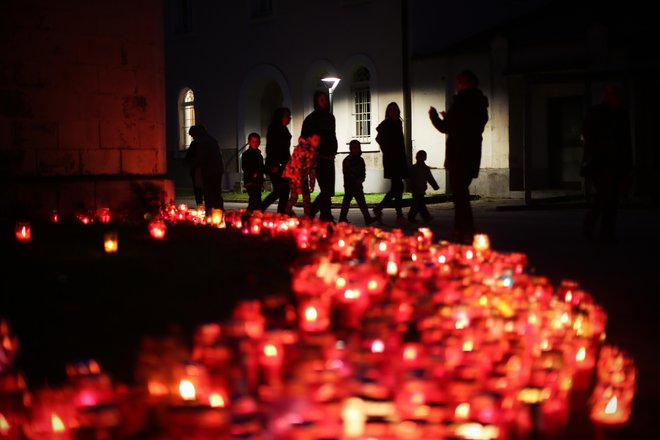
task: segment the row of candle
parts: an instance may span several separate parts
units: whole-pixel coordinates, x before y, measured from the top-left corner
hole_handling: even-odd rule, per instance
[[[266,429],[275,438],[312,438],[310,432],[332,432],[335,438],[521,438],[560,435],[567,421],[571,390],[585,391],[593,387],[591,419],[605,425],[622,425],[629,419],[636,377],[632,360],[616,348],[604,345],[606,314],[575,282],[565,282],[555,290],[547,279],[526,274],[526,256],[492,252],[487,236],[477,235],[472,247],[433,241],[432,231],[422,228],[413,236],[394,231],[331,224],[270,214],[212,211],[212,215],[172,205],[154,222],[164,233],[167,223],[188,222],[238,230],[246,234],[293,238],[300,249],[307,252],[303,264],[293,268],[293,298],[276,297],[239,304],[230,322],[203,325],[196,336],[190,362],[158,363],[144,374],[152,405],[174,409],[179,425],[190,419],[215,428],[215,436],[232,428],[253,439]],[[266,423],[254,415],[260,412],[268,414]]]

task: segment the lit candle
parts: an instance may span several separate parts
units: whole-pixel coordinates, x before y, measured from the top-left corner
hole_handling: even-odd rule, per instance
[[[96,213],[96,217],[97,217],[100,223],[110,223],[111,219],[111,212],[109,208],[99,208]]]
[[[211,223],[216,226],[220,226],[224,219],[222,210],[217,208],[213,208],[211,214]]]
[[[118,250],[118,234],[115,230],[104,234],[104,249],[106,253],[116,253]]]
[[[148,229],[149,227],[149,232],[152,237],[156,239],[163,239],[165,235],[167,227],[164,221],[160,220],[152,220],[149,224]]]
[[[17,222],[15,228],[15,236],[17,241],[24,243],[30,242],[31,238],[31,224],[28,222]]]

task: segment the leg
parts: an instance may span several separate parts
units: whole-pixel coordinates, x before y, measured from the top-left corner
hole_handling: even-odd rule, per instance
[[[193,186],[193,190],[196,204],[199,205],[203,204],[204,200],[203,195],[203,188],[197,186]]]
[[[601,210],[602,216],[599,234],[599,239],[602,241],[613,241],[615,238],[615,226],[618,207],[619,190],[620,186],[615,176],[609,175],[603,181],[601,190],[602,194],[601,203]]]
[[[366,202],[364,193],[362,187],[356,192],[355,197],[356,201],[363,216],[364,220],[367,225],[373,222],[373,220],[369,213]]]
[[[277,183],[277,187],[279,200],[277,212],[280,213],[285,213],[287,201],[289,196],[289,183],[288,179],[284,178],[280,178]]]
[[[255,185],[250,185],[247,190],[249,196],[249,200],[247,210],[250,211],[259,210],[261,203],[261,188]]]
[[[291,180],[290,185],[290,196],[287,204],[286,211],[286,215],[293,215],[293,207],[297,201],[298,197],[300,193],[300,183],[295,180]]]
[[[334,194],[335,177],[334,160],[319,159],[317,164],[316,175],[320,192],[313,203],[311,212],[315,215],[316,212],[320,212],[320,218],[326,220],[332,220],[331,205],[331,198]]]
[[[397,216],[398,218],[403,217],[402,206],[402,199],[404,188],[404,184],[402,179],[392,179],[392,189],[394,200],[394,204]]]
[[[353,191],[349,188],[345,188],[345,193],[342,202],[341,213],[340,211],[339,221],[348,221],[347,216],[350,207],[350,203],[353,197]]]
[[[449,181],[455,209],[455,225],[454,223],[455,238],[462,242],[466,242],[471,241],[471,237],[474,233],[474,229],[473,220],[469,197],[469,187],[471,180],[463,170],[449,171]]]
[[[279,195],[276,180],[276,178],[273,174],[271,177],[271,181],[273,188],[273,189],[263,200],[261,204],[261,210],[264,211],[276,200],[278,199]]]
[[[379,203],[375,209],[375,210],[380,211],[387,205],[389,201],[393,199],[394,195],[394,180],[391,180],[390,189]]]
[[[413,192],[412,199],[412,204],[408,214],[408,220],[414,223],[415,219],[415,218],[419,211],[420,199],[420,194],[414,193]]]
[[[309,186],[307,178],[301,182],[300,186],[300,190],[302,194],[304,216],[311,218],[311,212],[310,195]]]

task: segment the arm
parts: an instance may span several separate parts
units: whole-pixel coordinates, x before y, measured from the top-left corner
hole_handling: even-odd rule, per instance
[[[434,107],[430,107],[429,112],[429,116],[432,123],[435,128],[439,131],[443,133],[447,133],[448,129],[448,125],[446,119],[442,119],[439,115],[437,111]],[[441,112],[443,116],[446,116],[445,112]]]
[[[439,188],[439,186],[433,176],[430,168],[427,167],[427,180],[433,189],[437,191]]]

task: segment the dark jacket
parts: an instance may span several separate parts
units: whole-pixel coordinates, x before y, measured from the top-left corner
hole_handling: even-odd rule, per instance
[[[383,159],[384,177],[390,179],[405,179],[408,175],[408,163],[405,152],[405,147],[402,124],[400,120],[394,120],[387,118],[376,127],[377,133],[376,140],[379,145],[383,155]]]
[[[186,154],[186,158],[191,168],[191,174],[196,169],[201,170],[201,175],[204,186],[215,186],[219,185],[220,179],[224,171],[224,165],[219,146],[217,140],[207,133],[193,140]]]
[[[319,159],[326,160],[333,160],[338,150],[338,144],[336,136],[336,125],[335,118],[330,112],[319,109],[316,109],[304,119],[301,132],[301,137],[306,139],[312,134],[316,133],[320,135],[320,143],[318,149]]]
[[[450,171],[454,170],[467,171],[470,177],[477,178],[479,172],[481,156],[482,134],[488,119],[488,100],[478,88],[469,88],[458,93],[454,98],[453,104],[448,111],[445,118],[441,119],[437,113],[431,113],[431,120],[434,126],[441,132],[447,135],[446,143],[445,168]]]
[[[587,115],[583,127],[584,148],[583,169],[583,174],[589,176],[596,174],[606,174],[610,175],[617,174],[623,177],[628,177],[632,171],[632,146],[629,120],[627,112],[622,108],[612,108],[604,104],[600,104],[591,108]]]
[[[418,162],[411,166],[409,174],[410,192],[413,194],[425,194],[427,187],[427,182],[431,185],[434,190],[438,190],[439,186],[433,176],[430,168],[424,162]]]
[[[286,126],[278,124],[271,124],[268,129],[266,149],[265,170],[267,174],[272,175],[280,176],[291,157],[290,152],[291,134]],[[277,167],[277,172],[272,170]]]
[[[264,161],[261,152],[258,148],[254,149],[248,146],[248,149],[243,153],[241,157],[243,176],[244,186],[255,186],[262,187],[264,179]]]
[[[342,162],[342,167],[344,179],[344,188],[362,188],[362,185],[366,177],[366,168],[364,159],[361,156],[349,154]]]

